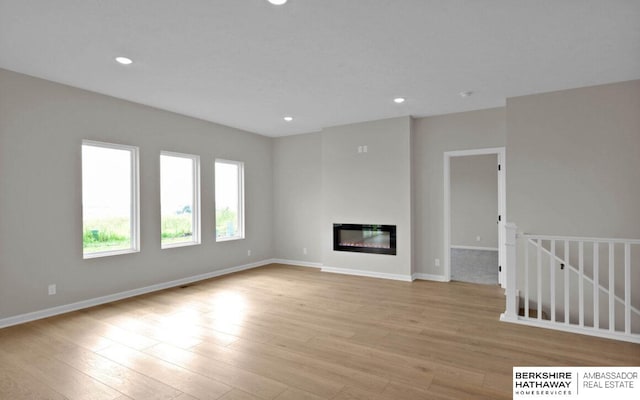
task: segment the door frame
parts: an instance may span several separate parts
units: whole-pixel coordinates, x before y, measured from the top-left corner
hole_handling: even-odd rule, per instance
[[[504,234],[504,225],[507,221],[506,212],[506,147],[496,147],[492,148],[485,148],[444,152],[443,162],[444,192],[444,255],[443,259],[444,269],[444,278],[447,282],[451,280],[451,267],[450,263],[451,239],[451,187],[450,166],[451,158],[467,156],[497,154],[497,164],[496,169],[498,181],[498,214],[495,218],[499,219],[498,224],[498,246],[499,268],[498,280],[501,287],[506,288],[506,282],[505,276],[506,268],[506,248]]]

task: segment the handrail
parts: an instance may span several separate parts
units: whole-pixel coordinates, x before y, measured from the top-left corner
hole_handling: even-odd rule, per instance
[[[607,238],[584,237],[568,236],[542,235],[525,233],[524,233],[522,233],[521,236],[529,239],[552,240],[564,240],[571,241],[596,242],[619,243],[640,244],[640,239]]]
[[[631,305],[631,247],[640,244],[640,239],[602,238],[530,234],[517,232],[517,225],[505,221],[503,235],[506,257],[503,266],[507,285],[505,289],[505,312],[500,315],[501,321],[626,341],[640,344],[640,333],[635,325],[635,319],[640,311]],[[620,272],[615,272],[616,268],[620,268],[620,262],[614,263],[620,244],[624,247],[623,265],[624,287],[624,299],[616,294],[615,289],[605,287],[599,280],[600,250],[601,245],[608,245],[608,283],[615,285],[615,278]],[[579,279],[578,293],[578,315],[570,314],[570,280],[576,273]],[[544,257],[544,269],[548,263],[551,271],[555,271],[558,263],[563,263],[567,266],[563,283],[564,289],[556,285],[555,272],[541,277]],[[593,280],[585,274],[585,262],[589,263],[591,255],[585,260],[585,243],[589,244],[593,243]],[[529,294],[530,282],[535,286],[538,314],[534,316],[529,316],[530,300]],[[578,242],[578,269],[569,263],[570,251],[569,242]],[[558,317],[554,311],[558,301],[555,288],[561,289],[564,305],[562,321],[558,321]],[[524,238],[524,264],[518,267],[517,258],[518,238]],[[593,293],[593,301],[586,305],[584,296],[587,291],[584,287],[585,281],[592,283]],[[545,299],[551,303],[552,311],[548,318],[542,316],[541,307]],[[593,308],[593,324],[585,325],[585,307]],[[616,318],[616,303],[623,303],[624,319]],[[600,319],[601,311],[609,315],[608,324],[601,326]],[[540,288],[543,284],[549,287],[548,299],[543,298]],[[608,298],[608,307],[600,309],[598,301],[602,298]],[[559,242],[564,242],[564,259],[555,245]],[[524,316],[519,315],[520,304],[524,299]],[[543,241],[549,241],[549,250],[543,246]],[[530,255],[534,260],[534,265],[530,269]],[[529,249],[533,246],[536,254],[531,255]],[[524,271],[523,277],[518,276]]]
[[[540,249],[549,256],[553,257],[559,262],[563,263],[567,267],[573,272],[580,275],[580,271],[569,263],[569,260],[566,260],[554,254],[543,246],[540,246]],[[525,236],[532,245],[538,246],[538,242],[533,241],[539,238],[533,237]],[[598,282],[598,286],[599,290],[604,292],[608,294],[610,290]],[[623,305],[625,304],[624,299],[614,294],[615,300]],[[595,281],[587,275],[583,275],[583,278],[593,285]],[[640,316],[640,310],[635,307],[631,305],[631,309],[635,314]],[[573,240],[567,239],[569,241]]]

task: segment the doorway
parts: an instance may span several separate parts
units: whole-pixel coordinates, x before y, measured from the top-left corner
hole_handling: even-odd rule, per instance
[[[448,282],[453,279],[477,283],[505,285],[505,250],[503,232],[503,225],[506,219],[505,168],[505,148],[489,148],[483,149],[444,152],[444,265],[445,278]]]

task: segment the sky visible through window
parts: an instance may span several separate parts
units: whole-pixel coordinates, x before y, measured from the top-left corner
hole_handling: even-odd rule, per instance
[[[217,161],[215,164],[215,188],[216,210],[216,238],[230,238],[242,236],[242,226],[240,226],[240,210],[239,197],[240,193],[239,180],[240,166],[236,163],[223,162]]]
[[[238,205],[238,166],[234,164],[217,162],[215,176],[216,184],[216,208],[220,209],[229,208],[237,211]]]
[[[131,151],[93,146],[83,145],[82,149],[83,195],[83,216],[85,220],[114,217],[130,217],[131,207]]]
[[[161,200],[162,198],[161,211],[162,216],[185,212],[185,207],[193,209],[193,160],[189,158],[163,155],[161,155]]]

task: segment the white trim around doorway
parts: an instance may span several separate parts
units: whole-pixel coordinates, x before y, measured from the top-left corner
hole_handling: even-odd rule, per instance
[[[443,162],[444,206],[444,252],[443,256],[444,274],[445,281],[451,281],[450,251],[451,247],[451,211],[450,202],[451,198],[450,165],[450,161],[452,157],[497,154],[497,163],[496,170],[498,178],[498,214],[500,217],[500,221],[497,227],[499,233],[498,238],[499,265],[503,267],[499,275],[499,282],[502,287],[505,287],[506,283],[503,279],[506,265],[505,263],[506,251],[502,225],[507,220],[506,215],[506,160],[506,152],[505,147],[497,147],[493,148],[487,148],[444,152]]]

